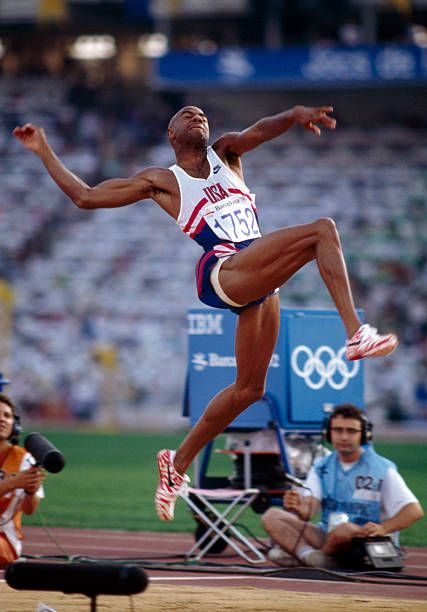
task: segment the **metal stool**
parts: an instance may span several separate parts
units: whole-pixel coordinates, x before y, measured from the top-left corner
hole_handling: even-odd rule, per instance
[[[265,561],[265,556],[235,526],[236,521],[255,499],[260,492],[257,488],[237,489],[202,489],[190,487],[180,495],[194,514],[197,520],[207,528],[186,554],[187,559],[200,560],[218,541],[223,540],[239,555],[249,563],[261,563]],[[212,503],[226,504],[225,508],[221,513]],[[249,550],[244,550],[243,545]]]

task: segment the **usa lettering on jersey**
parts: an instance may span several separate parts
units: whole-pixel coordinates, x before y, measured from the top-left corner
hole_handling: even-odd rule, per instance
[[[181,209],[177,221],[182,231],[195,240],[202,246],[215,244],[217,240],[235,243],[257,238],[261,236],[256,215],[255,198],[249,191],[242,179],[223,163],[210,146],[207,153],[211,171],[206,179],[190,177],[183,169],[176,165],[171,167],[179,183],[181,195]]]

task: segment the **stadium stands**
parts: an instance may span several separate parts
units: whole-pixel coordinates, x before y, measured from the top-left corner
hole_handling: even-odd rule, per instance
[[[12,379],[14,395],[32,416],[53,419],[92,419],[98,423],[134,426],[178,421],[185,378],[187,308],[197,306],[193,275],[198,248],[178,232],[171,220],[149,201],[117,210],[78,211],[58,190],[35,157],[23,151],[10,135],[13,126],[30,120],[44,126],[55,149],[69,167],[91,183],[110,176],[125,176],[146,165],[170,165],[174,157],[164,137],[157,142],[150,112],[103,113],[99,108],[81,109],[71,102],[67,82],[60,80],[22,78],[18,81],[3,79],[0,94],[2,107],[7,110],[0,118],[0,167],[2,236],[0,254],[0,276],[12,285],[15,295],[11,360],[0,367]],[[427,175],[427,130],[385,126],[368,130],[343,128],[318,140],[298,129],[246,156],[246,180],[256,194],[263,231],[328,215],[338,222],[358,305],[365,309],[369,321],[384,329],[397,330],[403,345],[391,358],[370,363],[367,372],[367,403],[380,405],[388,417],[419,416],[414,390],[427,373]],[[291,307],[330,307],[330,301],[313,263],[291,280],[281,294],[284,305]],[[166,128],[169,110],[165,105],[154,118],[162,129]]]

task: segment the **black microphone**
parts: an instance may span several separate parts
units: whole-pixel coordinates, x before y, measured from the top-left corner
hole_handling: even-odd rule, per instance
[[[94,597],[98,595],[131,595],[142,592],[147,587],[148,577],[142,569],[135,565],[127,564],[123,565],[102,563],[55,563],[23,562],[19,561],[9,564],[5,572],[5,578],[8,585],[15,589],[53,591],[60,591],[64,593],[80,593],[89,597]]]
[[[311,490],[306,486],[303,481],[287,473],[285,473],[284,479],[289,483],[301,488],[306,488],[304,489]]]
[[[25,448],[34,458],[39,466],[40,465],[49,472],[53,473],[57,473],[61,471],[65,464],[65,460],[63,454],[48,440],[43,436],[35,431],[26,436],[24,443]]]

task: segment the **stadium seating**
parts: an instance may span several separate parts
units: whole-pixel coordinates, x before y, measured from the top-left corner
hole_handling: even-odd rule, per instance
[[[34,417],[91,419],[126,426],[177,423],[185,380],[186,310],[197,305],[193,274],[199,249],[176,229],[173,222],[149,201],[116,210],[79,211],[57,189],[37,159],[22,149],[9,134],[15,125],[31,120],[44,126],[54,148],[69,167],[91,183],[112,176],[126,176],[147,165],[169,165],[174,159],[165,138],[155,141],[149,112],[103,115],[102,110],[77,108],[70,100],[67,82],[25,79],[4,80],[2,84],[0,99],[3,108],[11,109],[0,117],[0,178],[2,186],[0,276],[12,285],[15,294],[12,353],[1,367],[12,380],[14,394]],[[391,358],[372,363],[367,370],[367,405],[397,406],[410,416],[417,416],[414,391],[418,381],[425,377],[427,357],[427,248],[427,183],[426,178],[427,130],[382,126],[368,130],[345,128],[316,139],[297,129],[249,154],[245,161],[245,178],[255,193],[263,231],[328,215],[337,220],[358,306],[363,307],[367,320],[385,330],[397,330],[403,346]],[[332,305],[313,263],[292,279],[281,294],[284,306],[323,308]],[[166,127],[169,108],[157,117],[162,128]]]

